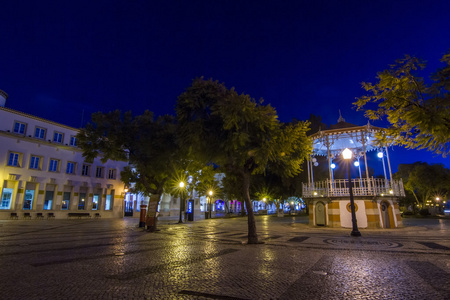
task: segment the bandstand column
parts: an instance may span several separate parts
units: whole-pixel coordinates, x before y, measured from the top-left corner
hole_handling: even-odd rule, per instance
[[[367,165],[367,158],[365,144],[365,136],[363,132],[361,130],[362,142],[363,150],[364,154],[365,170],[366,174],[367,184],[368,191],[372,190],[371,189],[371,187],[369,177],[369,173]]]
[[[329,143],[329,137],[327,134],[326,138],[327,152],[327,157],[329,172],[330,184],[330,188],[333,189],[334,182],[334,177],[332,172],[333,172],[331,167]]]
[[[388,165],[389,173],[391,184],[392,186],[392,174],[390,162],[388,150],[388,148],[386,145],[385,148],[387,160]]]

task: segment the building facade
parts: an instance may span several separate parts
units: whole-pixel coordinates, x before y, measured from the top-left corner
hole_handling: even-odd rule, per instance
[[[25,218],[48,217],[67,218],[69,213],[84,212],[104,218],[117,218],[123,216],[125,191],[124,186],[120,178],[120,173],[128,163],[108,160],[105,164],[96,158],[93,162],[86,162],[82,156],[82,151],[77,146],[77,129],[4,107],[8,95],[0,89],[0,189],[1,193],[0,214],[0,219],[8,219],[12,217]]]

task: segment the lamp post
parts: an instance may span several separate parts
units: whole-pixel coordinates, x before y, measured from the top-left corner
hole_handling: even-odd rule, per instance
[[[211,198],[213,194],[213,191],[211,190],[208,192],[209,196],[209,217],[211,220],[211,201],[212,203],[211,199],[212,200]]]
[[[348,177],[349,185],[350,205],[351,210],[352,222],[352,229],[351,236],[361,236],[361,234],[358,229],[357,225],[357,221],[356,217],[354,200],[353,195],[350,167],[350,161],[352,157],[352,151],[347,148],[343,151],[343,157],[347,162]]]
[[[182,218],[182,210],[184,209],[184,205],[183,200],[184,202],[183,196],[183,192],[181,192],[180,195],[180,204],[179,219],[178,223],[183,223]],[[184,182],[180,182],[179,185],[180,190],[184,188],[185,185]]]

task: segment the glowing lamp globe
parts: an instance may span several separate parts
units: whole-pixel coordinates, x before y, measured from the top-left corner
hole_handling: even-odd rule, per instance
[[[347,160],[352,158],[352,151],[350,149],[346,148],[347,149],[343,150],[342,154],[344,159],[346,159]]]

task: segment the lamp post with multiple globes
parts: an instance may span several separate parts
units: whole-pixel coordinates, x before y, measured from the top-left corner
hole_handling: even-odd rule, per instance
[[[352,229],[351,236],[361,236],[361,234],[358,229],[357,225],[357,221],[356,217],[354,200],[353,193],[351,177],[350,166],[350,161],[352,157],[352,151],[347,148],[342,152],[343,157],[346,161],[347,163],[348,177],[349,185],[350,205],[352,220]]]

